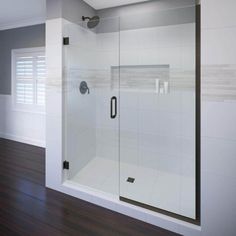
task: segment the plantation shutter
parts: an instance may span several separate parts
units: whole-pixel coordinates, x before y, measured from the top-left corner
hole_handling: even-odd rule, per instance
[[[20,53],[16,52],[14,56],[15,60],[15,103],[18,104],[32,105],[45,106],[45,87],[46,71],[45,56],[45,52],[40,51],[38,52],[22,52],[22,49]]]
[[[34,102],[34,93],[33,95],[34,89],[34,61],[33,56],[19,55],[18,55],[16,57],[16,103],[25,104],[33,104]]]

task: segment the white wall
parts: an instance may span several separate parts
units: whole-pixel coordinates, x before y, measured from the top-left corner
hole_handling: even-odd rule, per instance
[[[29,111],[23,111],[15,109],[13,105],[12,95],[0,95],[0,137],[26,143],[43,147],[45,147],[45,135],[46,127],[45,114],[41,113],[33,113]]]
[[[235,13],[236,5],[236,1],[232,0],[221,1],[219,0],[202,0],[202,84],[204,97],[202,101],[202,170],[201,174],[202,180],[202,193],[201,197],[202,205],[202,235],[206,236],[210,235],[219,236],[224,235],[231,236],[235,235],[236,229],[236,176],[234,168],[236,165],[236,127],[235,123],[236,117],[236,98],[235,100],[236,89],[233,83],[229,83],[228,78],[235,83],[236,65],[236,47],[235,43],[236,33],[236,17]],[[212,90],[218,88],[222,89],[218,89],[214,97],[211,96]]]
[[[46,21],[46,57],[47,71],[46,94],[46,187],[57,188],[61,185],[63,177],[62,174],[63,153],[62,146],[63,135],[62,118],[63,114],[62,109],[63,105],[62,100],[62,60],[62,48],[63,40],[62,42],[63,35],[62,31],[63,27],[63,20],[60,18],[56,19]]]

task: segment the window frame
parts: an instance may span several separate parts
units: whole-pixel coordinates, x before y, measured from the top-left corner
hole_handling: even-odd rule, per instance
[[[38,113],[45,114],[46,104],[42,105],[39,105],[35,104],[35,96],[37,96],[35,84],[35,83],[37,79],[34,76],[33,80],[34,88],[33,90],[34,102],[33,104],[21,104],[16,102],[17,93],[16,92],[17,79],[16,78],[16,63],[17,55],[21,55],[24,54],[29,55],[27,54],[42,53],[46,56],[46,52],[45,47],[31,47],[33,48],[28,48],[12,49],[11,52],[11,88],[12,104],[13,110],[17,111],[34,113]],[[45,101],[46,99],[46,88],[45,90]],[[46,87],[46,77],[44,82]]]

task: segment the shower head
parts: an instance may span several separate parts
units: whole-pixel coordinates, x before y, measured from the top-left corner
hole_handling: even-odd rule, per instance
[[[88,17],[82,16],[82,20],[84,21],[88,19],[89,20],[87,24],[87,27],[91,29],[94,28],[99,24],[100,20],[99,16],[95,16],[90,18],[91,17]]]

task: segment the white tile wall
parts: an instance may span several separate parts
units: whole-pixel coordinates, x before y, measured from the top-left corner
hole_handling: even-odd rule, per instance
[[[204,108],[203,119],[204,119],[203,124],[204,129],[202,133],[203,136],[210,137],[215,137],[219,138],[232,140],[236,140],[236,127],[235,123],[236,117],[236,102],[216,102],[212,101],[214,102],[205,102],[203,108]]]
[[[202,41],[204,42],[202,45],[202,64],[207,65],[219,65],[232,64],[236,64],[236,60],[235,56],[236,50],[235,46],[236,28],[236,24],[235,27],[219,28],[219,27],[211,29],[203,29],[202,32]]]
[[[193,68],[194,64],[194,60],[195,48],[193,44],[193,38],[195,37],[194,24],[184,24],[182,25],[153,28],[141,29],[125,31],[121,31],[120,36],[121,61],[121,65],[125,65],[164,64],[170,64],[170,68]]]
[[[236,141],[234,140],[230,140],[219,138],[213,138],[203,137],[202,140],[202,155],[206,158],[202,159],[202,170],[211,174],[214,174],[223,177],[231,178],[231,179],[235,178],[235,170],[236,160],[235,156],[236,150]]]
[[[236,183],[235,178],[229,177],[231,178],[223,177],[217,174],[211,174],[208,170],[207,172],[203,171],[202,174],[202,211],[202,235],[206,236],[210,235],[214,235],[218,236],[223,235],[231,236],[235,235],[235,230],[236,206],[235,202],[236,190],[235,192],[236,187]]]
[[[235,131],[235,100],[223,102],[228,97],[223,95],[222,99],[218,99],[215,95],[212,100],[202,101],[202,147],[201,184],[202,188],[201,192],[202,228],[202,236],[215,235],[224,235],[231,236],[235,235],[236,229],[235,224],[236,214],[235,216],[236,196],[235,188],[236,178],[235,173],[232,168],[235,164],[236,157],[235,142],[236,135]],[[236,48],[235,44],[236,30],[236,15],[235,17],[236,2],[232,0],[221,1],[219,0],[203,0],[202,5],[202,62],[205,71],[202,77],[202,83],[207,82],[208,77],[208,68],[211,75],[212,83],[207,85],[205,94],[216,86],[213,81],[214,76],[212,68],[209,66],[214,66],[217,80],[219,73],[223,74],[228,72],[224,69],[224,65],[234,68],[236,63],[235,58],[235,52]],[[221,85],[222,89],[224,86],[224,76],[222,76]],[[236,89],[232,86],[227,89],[234,91]],[[222,96],[219,90],[218,97]]]
[[[236,26],[235,4],[235,0],[228,0],[224,1],[218,0],[203,0],[201,1],[202,9],[202,27],[203,29],[208,28],[221,28],[232,27]],[[223,46],[222,44],[221,47]]]

